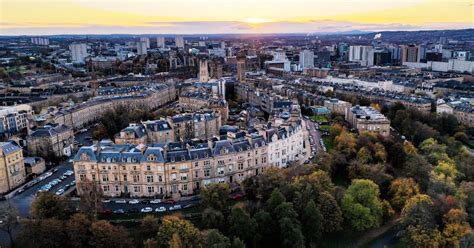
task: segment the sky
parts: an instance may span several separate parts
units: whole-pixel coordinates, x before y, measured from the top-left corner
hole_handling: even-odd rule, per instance
[[[361,31],[417,30],[474,28],[474,0],[468,0],[0,0],[0,35],[41,35],[64,34],[205,34],[228,33],[307,33]]]

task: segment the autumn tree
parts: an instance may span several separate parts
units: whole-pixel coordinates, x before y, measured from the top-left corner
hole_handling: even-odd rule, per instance
[[[471,231],[471,227],[467,221],[467,215],[465,211],[461,209],[450,209],[448,213],[446,213],[443,217],[444,228],[442,234],[447,246],[450,247],[460,247],[460,239],[467,233]]]
[[[210,207],[207,207],[202,213],[201,222],[205,228],[213,229],[211,228],[219,229],[223,228],[225,224],[225,218],[221,211],[216,210]]]
[[[92,223],[90,230],[92,234],[89,244],[93,247],[98,248],[125,248],[132,247],[132,243],[128,236],[127,231],[122,227],[113,226],[109,222],[102,220]]]
[[[92,223],[88,217],[88,216],[84,214],[79,213],[74,215],[65,223],[65,228],[69,241],[69,246],[72,248],[78,248],[89,247],[89,241],[92,235],[90,228]]]
[[[47,192],[43,192],[38,195],[38,197],[33,201],[31,211],[33,217],[39,219],[47,219],[51,218],[62,219],[66,219],[68,210],[67,200],[63,197]]]
[[[160,228],[155,239],[159,247],[168,247],[171,239],[172,241],[173,234],[178,235],[183,246],[184,247],[199,247],[200,234],[198,229],[190,222],[186,220],[181,219],[175,216],[166,216],[162,219],[162,223]]]
[[[418,194],[419,194],[420,190],[418,184],[411,178],[398,178],[394,180],[393,180],[390,186],[389,193],[392,197],[390,202],[392,206],[398,210],[401,210],[404,206],[406,201],[412,197]]]

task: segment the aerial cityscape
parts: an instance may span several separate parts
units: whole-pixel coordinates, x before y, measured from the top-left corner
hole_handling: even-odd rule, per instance
[[[111,248],[198,247],[223,248],[265,247],[466,248],[474,248],[474,7],[471,0],[239,0],[134,0],[0,0],[0,247],[23,248]]]

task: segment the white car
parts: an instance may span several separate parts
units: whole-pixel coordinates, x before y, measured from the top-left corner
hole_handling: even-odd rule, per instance
[[[63,194],[65,190],[62,188],[58,190],[58,191],[54,194],[59,195]]]
[[[103,198],[102,203],[108,203],[112,201],[109,199],[104,199]]]
[[[142,208],[141,211],[143,213],[149,213],[153,211],[154,210],[150,207],[144,207],[146,208]]]
[[[155,212],[165,212],[166,210],[166,208],[162,206],[160,207],[155,209]]]
[[[161,199],[153,199],[155,200],[150,200],[150,204],[157,204],[161,203]]]
[[[132,204],[136,204],[140,203],[140,201],[136,199],[132,200],[131,200],[127,203]]]
[[[173,205],[175,206],[171,206],[169,209],[170,211],[177,210],[181,209],[181,205]]]
[[[126,200],[122,199],[118,199],[120,200],[116,200],[115,203],[122,204],[126,203]]]

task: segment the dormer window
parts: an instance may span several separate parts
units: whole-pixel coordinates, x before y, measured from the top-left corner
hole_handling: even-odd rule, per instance
[[[151,161],[155,161],[156,160],[156,156],[154,154],[150,154],[148,157],[148,160]]]

